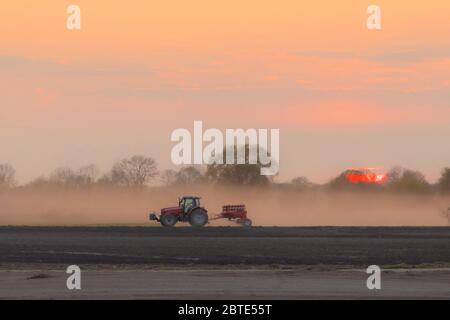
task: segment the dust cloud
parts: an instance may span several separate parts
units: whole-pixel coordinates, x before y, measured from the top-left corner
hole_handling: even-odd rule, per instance
[[[177,197],[184,195],[197,195],[202,197],[202,205],[206,207],[210,216],[220,212],[221,206],[225,204],[246,204],[249,216],[255,226],[446,226],[450,222],[440,213],[450,206],[450,196],[376,193],[362,192],[345,193],[341,192],[307,191],[302,192],[290,190],[239,188],[188,187],[152,188],[140,191],[129,191],[96,189],[76,191],[63,190],[51,191],[15,190],[0,194],[0,225],[139,225],[150,226],[159,224],[148,221],[148,212],[153,211],[159,212],[160,208],[177,205]],[[226,220],[212,221],[211,225],[236,225]]]

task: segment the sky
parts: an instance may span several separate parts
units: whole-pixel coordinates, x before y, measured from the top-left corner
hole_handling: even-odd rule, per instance
[[[9,162],[16,168],[19,182],[26,182],[61,166],[77,167],[94,162],[105,172],[117,160],[137,153],[154,157],[161,169],[176,168],[171,162],[170,153],[174,143],[170,141],[170,133],[177,128],[193,129],[193,120],[202,120],[205,128],[280,128],[280,182],[299,176],[306,176],[315,182],[324,182],[349,167],[390,167],[398,165],[422,171],[430,181],[436,181],[442,168],[450,165],[450,4],[447,0],[412,1],[358,0],[274,1],[200,0],[130,1],[78,0],[19,0],[0,3],[0,163]],[[382,30],[368,30],[366,8],[372,4],[380,5]],[[81,8],[81,30],[66,29],[67,8],[72,3]]]

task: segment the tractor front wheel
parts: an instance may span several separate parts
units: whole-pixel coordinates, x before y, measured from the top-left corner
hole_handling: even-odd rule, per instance
[[[205,210],[201,209],[202,208],[198,208],[196,209],[195,209],[190,213],[189,220],[190,225],[194,227],[201,227],[205,225],[208,221],[208,216]]]
[[[161,215],[160,220],[162,226],[167,227],[172,227],[177,223],[178,219],[175,215]]]

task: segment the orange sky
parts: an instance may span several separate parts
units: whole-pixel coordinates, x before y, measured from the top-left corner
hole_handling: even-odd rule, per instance
[[[436,179],[441,168],[450,164],[450,2],[435,0],[424,2],[402,0],[390,1],[332,0],[300,1],[209,1],[205,0],[131,1],[119,2],[96,0],[53,1],[47,0],[36,1],[20,0],[0,4],[0,162],[10,162],[16,166],[22,182],[61,165],[77,166],[92,162],[106,170],[116,159],[136,153],[154,156],[162,169],[170,167],[170,132],[179,127],[191,128],[194,120],[203,120],[206,127],[232,128],[243,127],[281,128],[281,181],[297,175],[305,175],[316,181],[324,181],[347,167],[403,165],[423,171],[432,180]],[[382,31],[369,31],[366,27],[366,9],[369,4],[378,4],[382,10]],[[70,3],[81,7],[82,30],[77,31],[66,30],[66,8]]]

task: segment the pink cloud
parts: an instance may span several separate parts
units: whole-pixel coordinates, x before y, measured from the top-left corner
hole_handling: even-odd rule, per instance
[[[57,98],[57,93],[50,90],[42,87],[39,87],[34,89],[34,93],[36,97],[39,104],[46,105],[54,104]]]
[[[285,126],[316,127],[373,127],[380,126],[413,125],[444,124],[450,122],[450,109],[440,108],[431,109],[427,107],[415,106],[391,106],[370,104],[365,102],[345,101],[329,101],[306,105],[295,105],[278,108],[276,113],[272,112],[272,116],[267,121]]]

